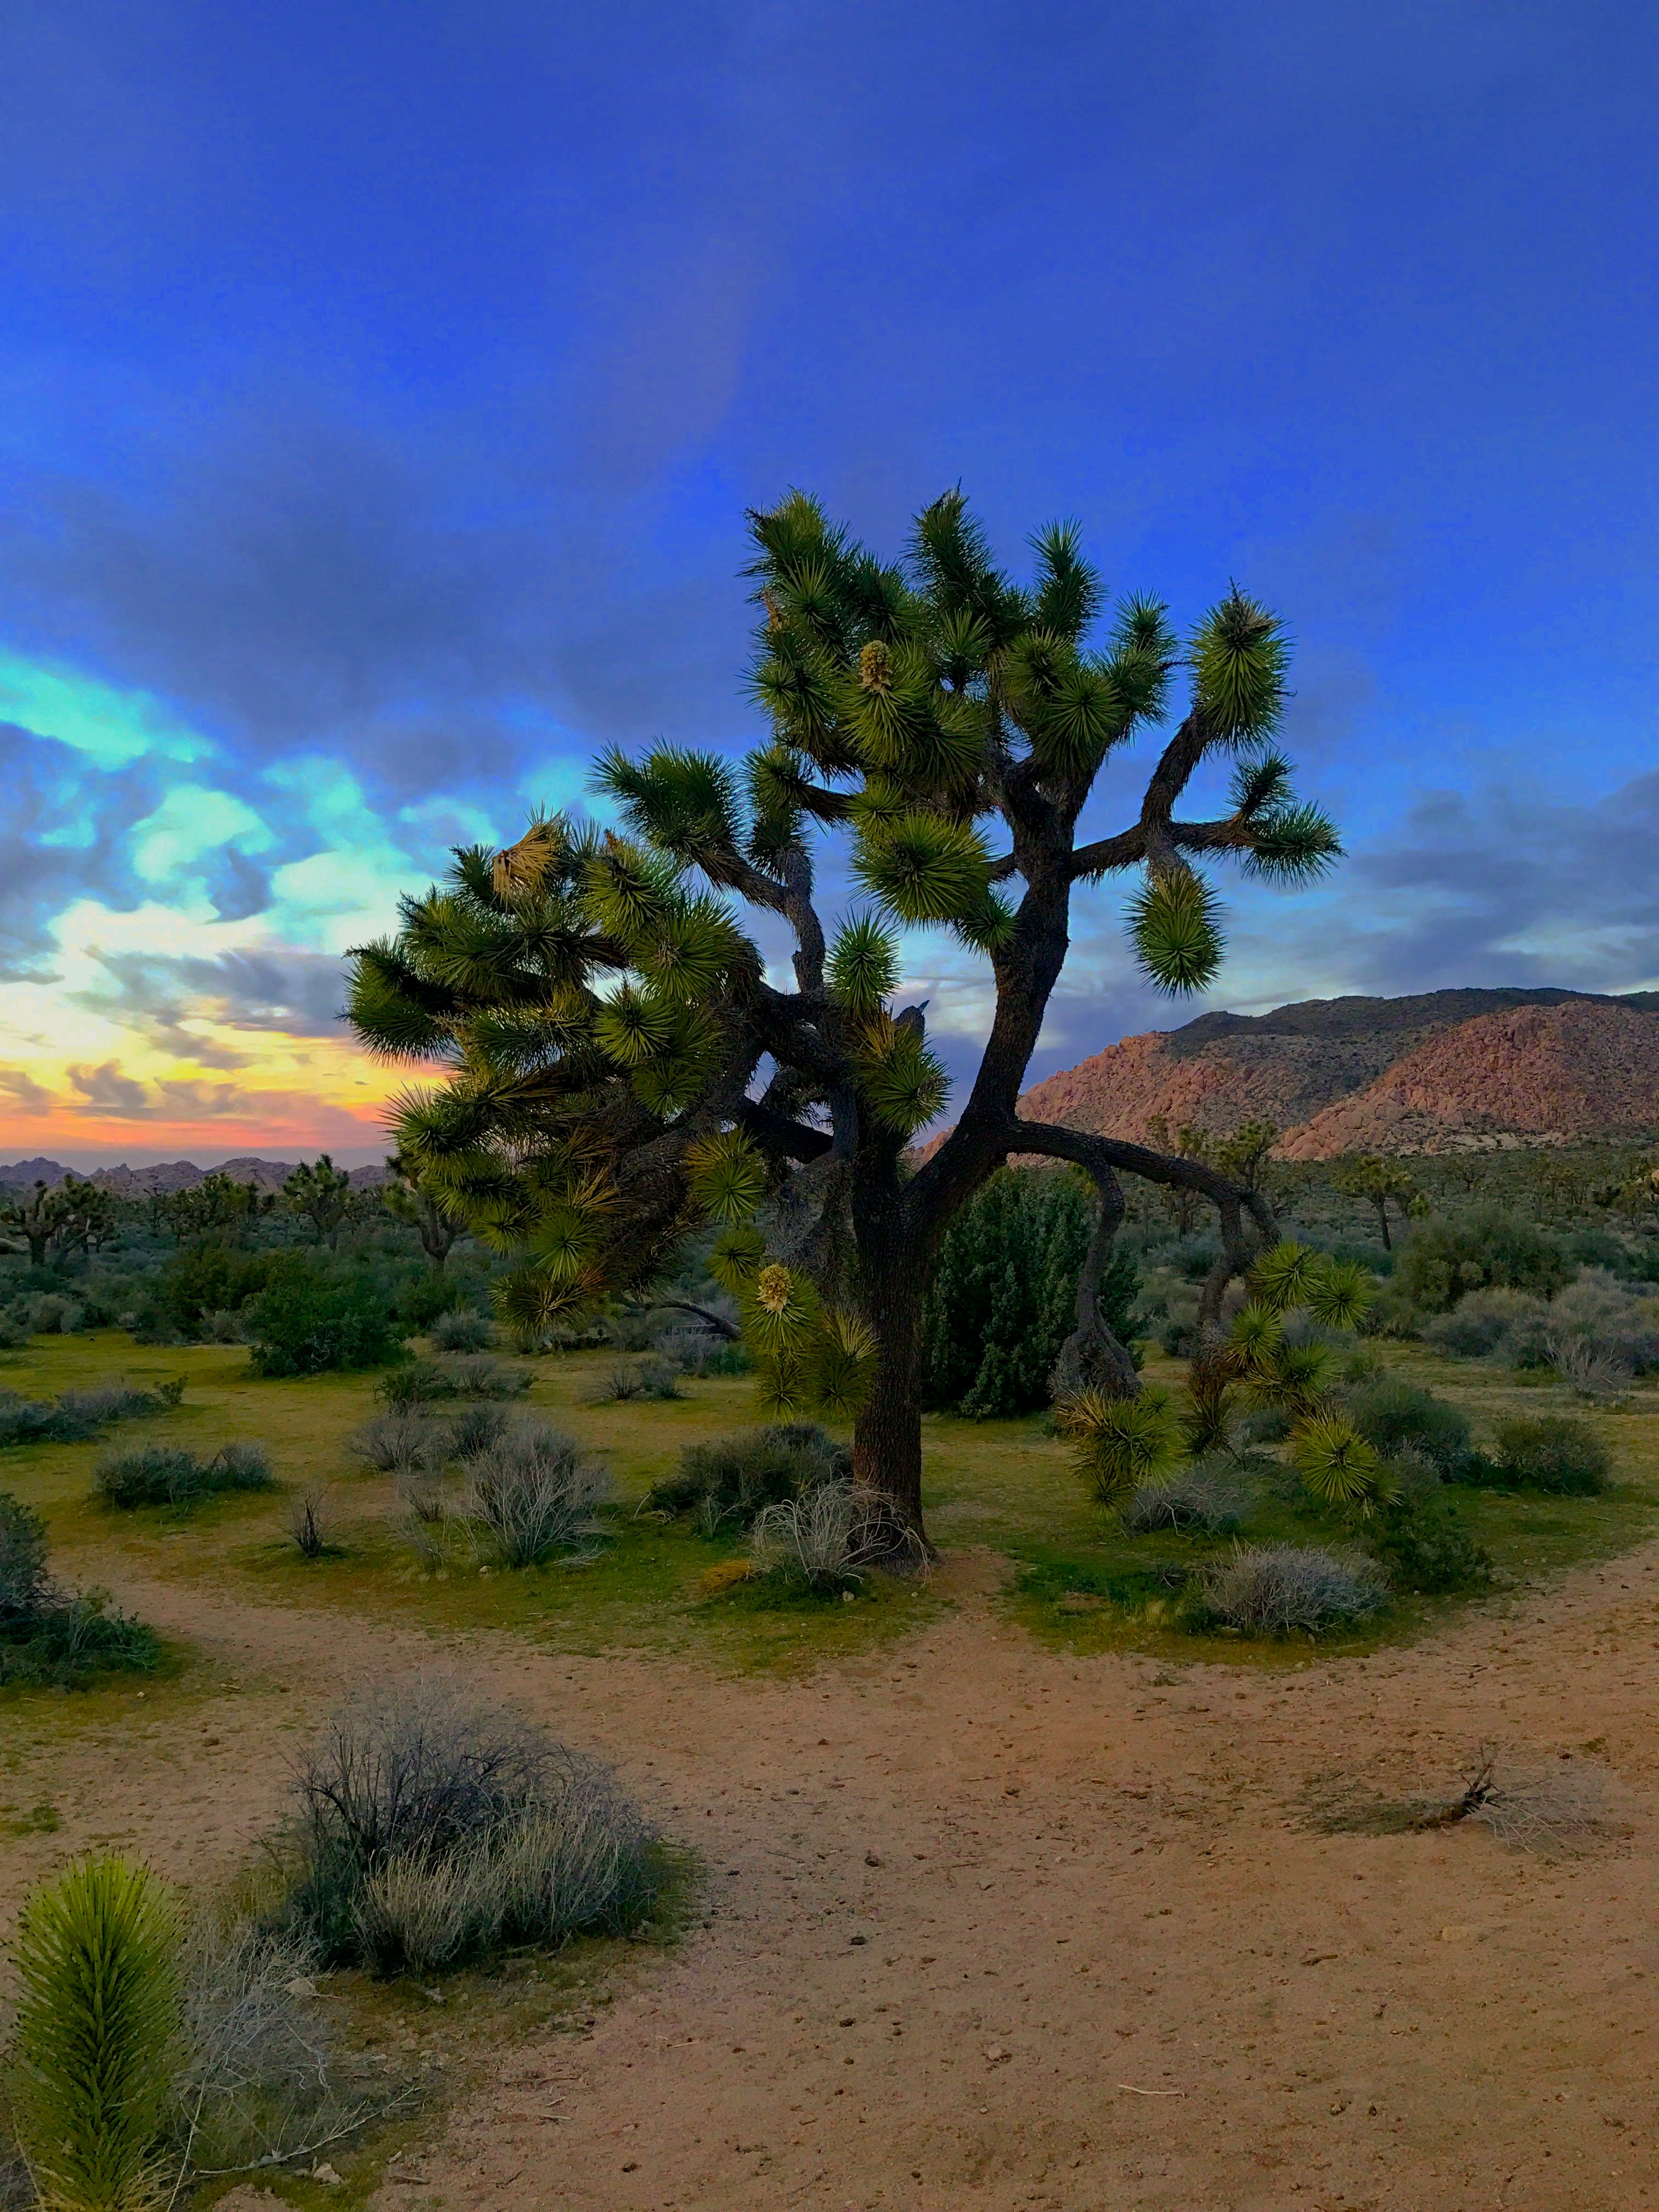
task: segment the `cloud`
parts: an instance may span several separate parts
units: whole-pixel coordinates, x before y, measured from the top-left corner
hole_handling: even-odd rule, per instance
[[[1550,984],[1609,993],[1638,987],[1659,975],[1659,876],[1653,861],[1659,838],[1659,772],[1651,772],[1589,805],[1565,802],[1547,789],[1515,780],[1489,786],[1469,797],[1449,792],[1425,792],[1396,830],[1357,853],[1340,872],[1313,928],[1361,988],[1389,993],[1459,984]]]
[[[52,1094],[21,1069],[0,1069],[0,1090],[24,1111],[31,1115],[42,1115],[51,1112],[55,1103]]]
[[[212,1003],[216,1018],[227,1026],[242,1030],[273,1030],[293,1036],[337,1036],[346,985],[341,962],[331,956],[296,953],[232,952],[214,960],[187,960],[178,963],[179,975]]]
[[[115,1115],[126,1119],[144,1114],[149,1103],[144,1085],[121,1074],[116,1061],[112,1060],[99,1066],[72,1066],[68,1072],[71,1084],[82,1102],[72,1109],[80,1114]]]

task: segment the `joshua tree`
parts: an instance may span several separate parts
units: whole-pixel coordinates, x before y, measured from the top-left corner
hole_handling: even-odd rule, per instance
[[[21,1241],[11,1249],[27,1249],[31,1267],[44,1267],[49,1256],[100,1247],[116,1234],[122,1208],[110,1192],[90,1182],[69,1174],[55,1187],[39,1180],[27,1194],[20,1193],[0,1202],[0,1232],[8,1231]]]
[[[1426,1212],[1426,1203],[1413,1176],[1399,1161],[1372,1154],[1355,1156],[1339,1164],[1332,1176],[1333,1185],[1340,1194],[1361,1200],[1372,1207],[1376,1216],[1384,1250],[1392,1250],[1389,1213],[1392,1204],[1402,1223]]]
[[[319,1243],[326,1243],[331,1250],[336,1247],[340,1231],[357,1211],[357,1201],[347,1171],[335,1169],[329,1153],[322,1153],[314,1164],[302,1163],[291,1172],[283,1184],[283,1195],[289,1210],[309,1222]]]
[[[541,818],[505,852],[459,851],[447,885],[404,902],[398,936],[356,951],[350,1018],[372,1050],[447,1074],[446,1084],[399,1102],[397,1140],[481,1236],[519,1258],[501,1293],[507,1316],[534,1325],[646,1284],[695,1220],[726,1223],[713,1265],[735,1295],[771,1403],[854,1412],[854,1471],[914,1530],[921,1527],[919,1387],[923,1297],[936,1247],[955,1212],[1010,1155],[1070,1160],[1091,1178],[1099,1207],[1059,1385],[1135,1393],[1133,1364],[1099,1318],[1096,1295],[1123,1208],[1121,1172],[1200,1193],[1218,1209],[1225,1251],[1205,1290],[1208,1316],[1272,1224],[1265,1202],[1206,1163],[1018,1117],[1015,1103],[1066,954],[1073,889],[1136,870],[1128,927],[1145,973],[1171,993],[1206,985],[1223,952],[1214,891],[1193,863],[1230,856],[1270,881],[1304,882],[1340,850],[1327,817],[1296,799],[1273,738],[1283,701],[1287,647],[1275,618],[1234,587],[1180,645],[1160,604],[1130,599],[1092,647],[1103,593],[1069,523],[1041,532],[1029,586],[1001,574],[958,493],[921,514],[902,565],[884,566],[799,494],[751,518],[759,618],[750,685],[774,730],[743,763],[665,746],[638,763],[611,751],[599,767],[629,836]],[[907,1148],[945,1105],[948,1085],[917,1006],[895,1005],[903,959],[898,930],[940,927],[988,963],[996,1005],[981,1060],[951,1132],[920,1165]],[[1103,769],[1166,715],[1178,671],[1191,688],[1124,829],[1079,842],[1076,825]],[[828,934],[813,894],[817,848],[841,835],[865,903]],[[1230,801],[1213,819],[1181,820],[1174,810],[1195,772],[1218,756],[1232,763]],[[791,945],[794,988],[782,988],[723,893],[735,896]]]
[[[390,1179],[380,1187],[380,1197],[386,1211],[402,1223],[415,1229],[423,1254],[441,1272],[452,1247],[465,1232],[465,1224],[446,1208],[423,1181],[418,1166],[395,1153],[386,1160]]]

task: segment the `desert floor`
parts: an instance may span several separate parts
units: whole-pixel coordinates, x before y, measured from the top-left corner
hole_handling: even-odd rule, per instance
[[[7,1917],[35,1876],[89,1845],[127,1848],[193,1886],[228,1880],[280,1813],[290,1753],[338,1691],[369,1674],[437,1665],[478,1674],[565,1737],[613,1758],[666,1833],[699,1855],[690,1918],[676,1943],[617,1948],[565,2010],[473,2036],[454,2091],[389,2154],[340,2158],[344,2188],[283,2178],[290,2202],[589,2212],[801,2207],[1252,2212],[1345,2206],[1589,2212],[1659,2201],[1652,2064],[1659,2039],[1655,1710],[1659,1545],[1645,1541],[1436,1618],[1409,1640],[1261,1665],[1154,1650],[1072,1647],[1032,1634],[1008,1599],[1006,1554],[956,1539],[909,1624],[769,1669],[692,1641],[532,1640],[513,1621],[373,1606],[232,1543],[236,1521],[131,1533],[64,1506],[53,1520],[76,1578],[103,1580],[190,1655],[175,1679],[0,1699],[0,1905]],[[1387,1833],[1390,1803],[1455,1796],[1468,1759],[1489,1741],[1559,1776],[1593,1775],[1606,1793],[1602,1827],[1566,1856],[1513,1851],[1476,1825]],[[440,2068],[464,2007],[415,1992],[384,2031]],[[64,1455],[40,1462],[40,1494],[67,1497]]]

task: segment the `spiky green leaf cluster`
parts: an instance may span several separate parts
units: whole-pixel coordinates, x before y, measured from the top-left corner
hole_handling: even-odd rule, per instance
[[[1321,1412],[1309,1416],[1293,1431],[1291,1447],[1292,1462],[1304,1486],[1320,1503],[1351,1510],[1366,1518],[1390,1496],[1386,1471],[1375,1449],[1344,1415]]]
[[[1055,1408],[1056,1427],[1072,1441],[1077,1468],[1092,1493],[1103,1504],[1119,1506],[1139,1485],[1155,1482],[1177,1465],[1182,1449],[1182,1426],[1165,1392],[1151,1386],[1133,1397],[1115,1397],[1087,1386],[1062,1400]]]
[[[1132,904],[1132,932],[1139,963],[1151,982],[1172,994],[1200,990],[1212,979],[1222,960],[1223,941],[1218,923],[1218,902],[1212,890],[1200,876],[1182,867],[1152,874]]]
[[[24,1905],[13,1951],[19,1993],[12,2087],[19,2136],[43,2203],[55,2212],[134,2212],[155,2201],[171,2075],[171,2045],[179,2020],[178,1929],[167,1891],[148,1870],[113,1857],[83,1860],[35,1889]]]

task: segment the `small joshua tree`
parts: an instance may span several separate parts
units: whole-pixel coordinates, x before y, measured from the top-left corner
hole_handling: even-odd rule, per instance
[[[1135,871],[1128,926],[1143,971],[1172,994],[1206,985],[1223,955],[1215,893],[1194,863],[1228,857],[1270,881],[1305,882],[1340,849],[1327,817],[1291,797],[1289,767],[1275,748],[1288,648],[1274,617],[1235,587],[1181,644],[1158,602],[1128,599],[1104,627],[1103,590],[1069,523],[1041,532],[1029,586],[1000,571],[959,493],[922,512],[902,565],[884,565],[799,494],[750,519],[759,617],[750,684],[773,732],[743,763],[664,746],[639,762],[607,753],[599,776],[623,813],[628,836],[542,817],[507,852],[459,851],[447,884],[404,902],[399,934],[356,953],[350,1018],[369,1048],[447,1078],[399,1102],[398,1149],[481,1237],[518,1257],[501,1296],[509,1322],[542,1327],[612,1294],[641,1291],[692,1224],[712,1218],[725,1225],[713,1265],[738,1300],[765,1397],[781,1413],[814,1405],[854,1416],[854,1474],[910,1532],[921,1529],[920,1393],[924,1294],[934,1252],[957,1211],[1008,1157],[1036,1154],[1076,1163],[1092,1180],[1099,1206],[1059,1384],[1132,1397],[1139,1387],[1130,1358],[1101,1321],[1095,1297],[1123,1208],[1121,1172],[1199,1194],[1218,1210],[1225,1251],[1205,1290],[1206,1318],[1272,1224],[1264,1200],[1206,1163],[1018,1117],[1015,1104],[1066,955],[1073,889]],[[902,928],[940,927],[987,963],[996,1005],[980,1066],[951,1133],[919,1167],[907,1148],[945,1105],[948,1086],[918,1006],[897,1006]],[[1102,775],[1141,732],[1167,721],[1178,674],[1188,696],[1117,834],[1079,840],[1078,822]],[[817,848],[844,837],[863,904],[828,933],[814,895]],[[1230,802],[1214,819],[1182,820],[1175,809],[1196,771],[1218,756],[1233,765]],[[732,900],[793,941],[793,989],[779,986]]]

